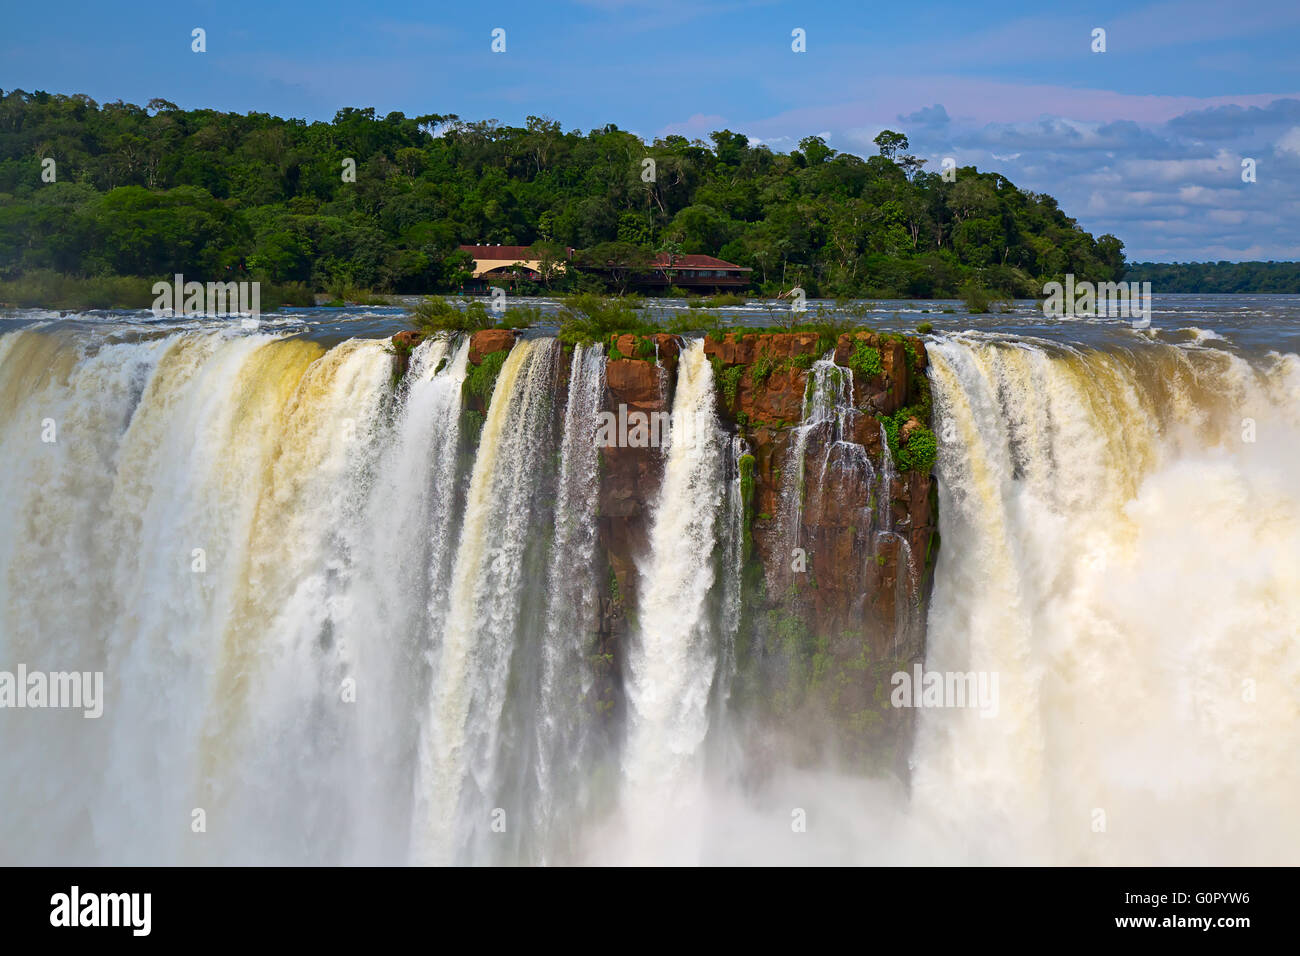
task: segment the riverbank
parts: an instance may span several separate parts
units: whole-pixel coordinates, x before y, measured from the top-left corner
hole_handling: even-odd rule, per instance
[[[43,308],[65,310],[150,309],[156,300],[154,285],[160,282],[173,283],[175,276],[72,276],[49,270],[36,270],[12,279],[0,279],[0,308]],[[484,302],[490,296],[473,293],[389,293],[344,286],[316,292],[303,283],[260,282],[262,311],[274,312],[284,307],[305,308],[348,308],[358,306],[385,306],[412,309],[430,298],[444,298],[453,303]],[[773,296],[731,293],[705,296],[675,295],[649,296],[633,293],[604,293],[597,296],[626,303],[683,303],[685,308],[700,309],[725,308],[757,303],[788,310],[794,300],[788,292]],[[537,298],[563,300],[576,294],[560,291],[532,296],[508,295],[508,301]],[[249,281],[246,273],[211,281]],[[925,297],[912,297],[918,301],[942,301]],[[837,300],[843,303],[860,303],[867,300]]]

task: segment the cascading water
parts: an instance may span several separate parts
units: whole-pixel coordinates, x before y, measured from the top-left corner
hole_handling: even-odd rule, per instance
[[[695,340],[681,353],[664,478],[650,529],[650,553],[640,571],[642,596],[638,632],[629,652],[627,683],[629,730],[623,762],[628,791],[639,800],[654,801],[670,795],[693,770],[692,762],[708,729],[708,701],[718,653],[710,632],[707,599],[716,577],[713,556],[722,491],[722,441],[716,423],[712,371],[701,340]]]
[[[389,360],[378,342],[347,342],[328,352],[306,341],[194,331],[128,342],[55,328],[15,332],[0,375],[6,395],[6,475],[15,508],[5,509],[3,618],[4,656],[32,667],[43,660],[51,670],[94,666],[105,673],[105,696],[115,702],[100,722],[66,726],[62,744],[48,722],[4,721],[20,763],[40,767],[62,749],[70,768],[53,779],[75,779],[50,817],[64,816],[53,842],[32,851],[83,858],[87,846],[123,861],[218,859],[237,848],[229,840],[200,841],[188,821],[200,810],[215,832],[240,833],[240,859],[337,859],[337,841],[320,838],[347,814],[341,793],[321,793],[317,773],[330,775],[320,748],[342,754],[350,718],[340,708],[319,706],[322,695],[336,701],[339,680],[360,649],[327,637],[338,618],[351,569],[337,539],[360,503],[356,482],[374,445],[373,425],[383,405]],[[58,437],[33,455],[26,426],[49,418]],[[70,598],[32,602],[57,583]],[[22,368],[34,358],[43,372],[33,381]],[[24,529],[8,522],[40,515]],[[286,763],[285,751],[305,758]]]
[[[869,500],[876,500],[875,511],[861,514],[863,528],[876,529],[871,539],[874,554],[883,538],[897,539],[905,549],[907,541],[892,532],[892,513],[890,495],[895,475],[884,426],[880,426],[883,468],[879,479],[865,447],[854,439],[857,423],[862,413],[854,404],[854,382],[852,369],[835,364],[832,352],[812,364],[805,392],[802,422],[791,431],[790,445],[784,461],[782,480],[782,524],[787,556],[807,547],[802,535],[803,517],[811,502],[821,509],[837,510],[845,506],[831,497],[846,486],[862,485]],[[909,601],[917,583],[913,574],[900,582],[910,589],[903,599]],[[808,459],[811,451],[821,458],[810,473]],[[787,586],[795,581],[784,564]]]
[[[357,675],[357,682],[368,688],[366,698],[357,698],[360,712],[373,717],[359,723],[363,751],[386,759],[384,772],[362,775],[355,811],[366,827],[351,858],[372,863],[404,858],[410,832],[381,822],[411,820],[413,794],[408,769],[418,761],[420,722],[410,717],[423,711],[430,683],[430,675],[445,621],[447,594],[455,551],[459,495],[461,393],[467,371],[468,338],[455,343],[433,338],[415,348],[399,394],[400,411],[375,466],[362,530],[368,560],[363,562],[352,620],[357,630],[390,647],[395,652],[367,658],[383,665],[382,676]],[[387,807],[383,815],[374,812],[375,807]]]
[[[380,421],[386,405],[389,361],[380,342],[353,339],[325,352],[304,369],[264,432],[273,444],[255,481],[247,553],[229,579],[236,585],[210,684],[199,804],[215,820],[231,821],[240,830],[272,829],[279,837],[265,844],[268,862],[293,841],[302,841],[327,861],[346,855],[351,849],[330,835],[349,832],[356,797],[331,786],[363,752],[358,729],[390,691],[352,620],[359,576],[367,573],[377,557],[367,551],[366,489],[381,442]],[[224,543],[219,538],[208,564],[226,563]],[[350,680],[358,687],[355,707],[349,706],[343,683]],[[303,759],[285,763],[284,752],[298,753]]]
[[[815,437],[826,444],[824,468],[834,445],[843,440],[851,425],[851,418],[857,414],[852,402],[852,370],[835,364],[832,352],[812,364],[804,396],[802,422],[792,430],[790,447],[784,463],[782,491],[782,517],[787,554],[800,546],[800,533],[804,509],[807,478],[806,458],[810,441]]]
[[[894,597],[895,607],[908,610],[896,614],[892,648],[895,659],[907,658],[919,643],[915,635],[920,626],[920,610],[918,598],[919,572],[908,537],[894,531],[894,520],[892,494],[898,475],[889,441],[887,430],[882,423],[880,430],[881,464],[877,505],[873,517],[877,528],[872,539],[873,547],[879,555],[883,546],[890,545],[897,550],[900,573],[896,576]]]
[[[1002,342],[971,334],[930,345],[936,405],[941,423],[940,510],[943,537],[929,622],[927,668],[939,671],[998,673],[1000,694],[996,717],[969,708],[923,710],[913,755],[915,813],[935,824],[956,859],[1112,863],[1293,862],[1300,843],[1297,697],[1300,663],[1300,360],[1274,353],[1252,364],[1230,352],[1145,345],[1104,353],[1042,343]]]
[[[893,527],[893,513],[887,490],[892,487],[893,483],[897,476],[896,468],[888,438],[886,427],[882,423],[880,427],[881,463],[881,476],[880,485],[882,492],[878,497],[878,522],[882,532],[891,532]]]
[[[537,851],[544,859],[556,845],[572,853],[576,823],[590,801],[586,778],[596,757],[591,720],[593,677],[589,657],[598,623],[600,586],[596,573],[597,533],[595,507],[599,494],[598,414],[604,403],[606,361],[603,348],[576,346],[571,363],[563,430],[555,519],[555,535],[547,574],[548,606],[542,656],[539,708],[534,720],[535,748],[532,826],[539,835]]]
[[[740,436],[731,439],[728,459],[725,498],[725,519],[722,527],[720,564],[721,606],[719,619],[720,637],[717,677],[715,684],[714,722],[719,724],[725,719],[729,697],[736,667],[736,638],[741,625],[743,596],[742,585],[745,533],[744,479],[741,462],[749,453],[749,446]]]
[[[736,639],[750,617],[740,587],[746,529],[740,461],[749,449],[721,429],[704,341],[687,341],[679,356],[668,449],[664,453],[622,654],[626,726],[594,712],[592,660],[605,588],[597,511],[602,467],[595,420],[608,401],[603,350],[523,338],[502,365],[476,444],[464,400],[470,343],[437,337],[418,346],[398,387],[382,341],[323,343],[273,330],[249,334],[209,322],[133,326],[56,321],[0,335],[0,670],[102,671],[104,716],[64,710],[0,710],[0,861],[26,863],[326,863],[627,861],[1293,863],[1300,848],[1297,695],[1300,661],[1300,359],[1155,342],[1096,350],[981,333],[950,334],[928,342],[940,453],[940,551],[927,623],[926,670],[998,674],[997,710],[922,708],[911,755],[911,794],[846,775],[765,766],[758,776],[729,772],[751,756],[744,712],[730,709]],[[861,444],[849,370],[816,361],[785,475],[788,528],[841,507],[834,495],[854,482],[858,550],[900,548],[899,603],[915,594],[917,572],[888,500],[896,475],[885,435],[878,470]],[[788,834],[791,806],[815,822],[806,834]],[[712,773],[717,735],[727,735],[725,774]]]
[[[497,851],[487,841],[493,833],[509,833],[509,815],[521,815],[508,797],[506,777],[520,770],[507,759],[521,744],[507,718],[507,698],[512,682],[519,692],[527,679],[519,674],[525,663],[514,658],[525,601],[542,596],[529,593],[530,562],[542,523],[542,459],[551,443],[552,391],[558,342],[553,340],[519,342],[505,361],[495,387],[473,468],[451,583],[446,627],[436,659],[417,803],[417,817],[427,828],[423,859],[433,862],[466,862]]]

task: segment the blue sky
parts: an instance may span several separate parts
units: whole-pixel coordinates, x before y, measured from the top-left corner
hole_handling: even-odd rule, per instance
[[[441,3],[320,1],[308,4],[136,0],[116,10],[106,3],[12,4],[0,42],[0,88],[42,89],[138,103],[160,96],[182,105],[328,119],[343,105],[521,123],[528,114],[551,116],[568,129],[614,124],[650,138],[672,132],[701,137],[726,127],[785,151],[807,135],[823,135],[835,148],[867,155],[880,128],[900,129],[935,170],[943,158],[1001,172],[1021,187],[1049,193],[1090,231],[1116,233],[1131,260],[1299,259],[1300,241],[1300,3],[1291,0],[1057,4],[1019,3],[730,2],[723,0],[565,0]],[[207,30],[207,53],[190,52],[190,30]],[[1241,158],[1256,159],[1257,182],[1242,183]],[[506,53],[491,52],[492,29],[506,30]],[[1091,52],[1092,30],[1106,29],[1106,53]],[[807,52],[791,52],[791,30],[806,31]]]

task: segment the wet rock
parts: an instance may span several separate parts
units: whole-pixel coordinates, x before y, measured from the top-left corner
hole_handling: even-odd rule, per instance
[[[734,365],[751,365],[763,356],[776,362],[801,355],[816,356],[818,336],[812,332],[785,333],[753,332],[749,333],[726,333],[719,341],[712,338],[705,338],[705,354],[711,358],[718,358],[724,367]]]
[[[426,339],[425,333],[414,330],[405,330],[395,334],[391,340],[394,357],[394,375],[399,378],[405,374],[409,367],[411,352]]]
[[[475,365],[481,364],[483,357],[489,354],[503,350],[512,348],[516,340],[515,331],[503,329],[489,329],[475,332],[471,335],[468,359],[469,363]]]
[[[606,382],[610,409],[616,412],[620,404],[626,405],[629,409],[648,412],[667,410],[665,387],[668,374],[666,370],[656,366],[653,362],[630,359],[615,359],[606,362]]]

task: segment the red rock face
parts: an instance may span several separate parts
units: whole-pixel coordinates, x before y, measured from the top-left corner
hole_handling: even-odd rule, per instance
[[[893,669],[923,652],[923,603],[928,600],[927,557],[936,524],[932,475],[905,472],[886,484],[881,421],[913,401],[927,362],[923,342],[909,338],[914,364],[903,341],[865,331],[844,334],[836,341],[835,364],[848,368],[860,342],[879,351],[880,371],[870,377],[854,372],[852,403],[839,444],[831,423],[810,430],[803,456],[802,508],[796,542],[791,517],[794,502],[783,500],[783,491],[798,496],[798,460],[793,457],[809,373],[794,362],[769,357],[818,357],[816,338],[782,334],[705,344],[723,369],[743,367],[731,406],[720,396],[722,413],[741,427],[755,459],[753,541],[766,585],[766,606],[757,610],[790,634],[791,621],[802,621],[805,658],[784,649],[799,638],[767,635],[777,646],[767,698],[783,702],[770,716],[777,734],[787,725],[814,729],[794,745],[824,756],[828,748],[842,758],[907,772],[897,758],[911,726],[911,712],[888,707],[888,681]],[[772,366],[766,378],[754,383],[755,361]],[[899,431],[908,436],[925,423],[911,418]],[[814,671],[802,688],[788,674]]]
[[[606,380],[611,409],[615,411],[620,404],[626,404],[628,408],[643,411],[666,410],[667,404],[664,393],[669,372],[650,361],[620,359],[606,362]]]
[[[483,357],[494,352],[512,348],[516,339],[516,334],[513,330],[490,329],[475,332],[471,335],[468,361],[475,365],[481,364]]]
[[[675,372],[680,352],[681,343],[679,337],[666,333],[655,333],[644,337],[629,333],[612,336],[607,344],[607,350],[617,349],[620,354],[629,360],[642,360],[652,364],[657,363],[671,373]]]
[[[752,367],[743,373],[740,380],[739,397],[739,408],[750,420],[775,424],[797,424],[802,417],[804,396],[807,382],[807,371],[796,367],[772,371],[760,384],[754,384]]]
[[[676,336],[665,333],[658,333],[650,337],[655,342],[657,349],[657,361],[671,372],[675,371],[680,354],[681,340]]]
[[[647,551],[649,512],[657,497],[663,470],[662,450],[657,447],[615,447],[603,448],[599,512],[600,537],[625,604],[634,607],[637,588],[636,560]],[[679,346],[674,336],[659,336],[661,362],[669,362],[673,368],[655,364],[654,359],[621,359],[606,361],[606,411],[618,417],[622,405],[629,412],[669,414]],[[636,354],[636,336],[620,336],[615,345],[626,354]]]
[[[817,358],[816,352],[818,336],[810,332],[785,333],[756,332],[744,334],[726,333],[720,342],[709,338],[705,339],[705,353],[710,359],[718,357],[723,365],[751,365],[762,356],[778,361],[806,354]]]

